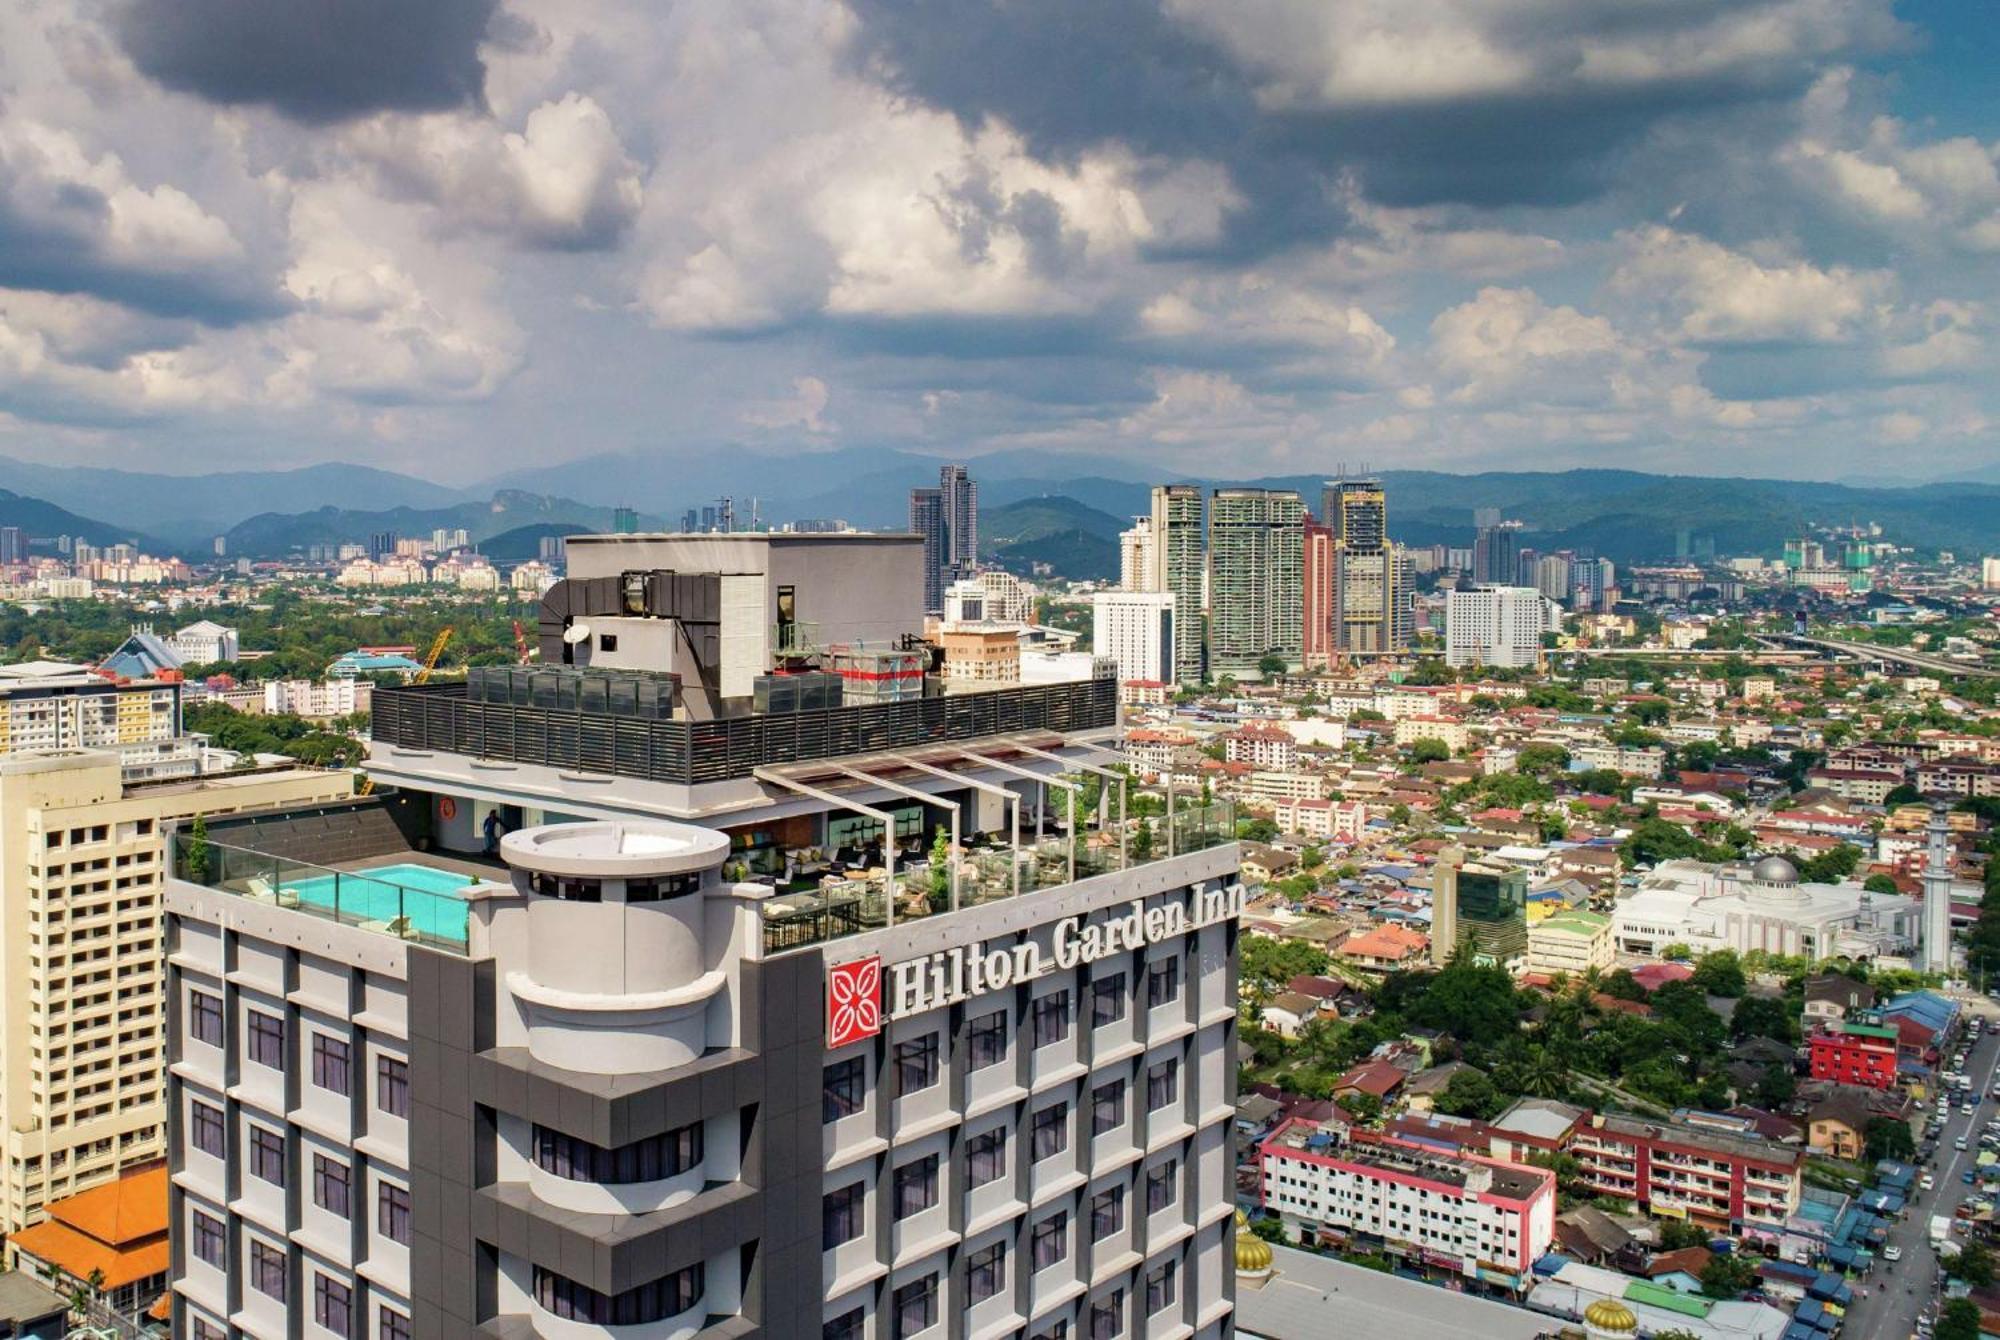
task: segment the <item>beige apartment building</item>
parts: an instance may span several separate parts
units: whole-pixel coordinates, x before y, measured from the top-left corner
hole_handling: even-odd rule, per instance
[[[352,793],[351,773],[288,767],[153,781],[131,780],[119,752],[109,748],[20,750],[0,758],[0,893],[5,932],[0,948],[0,1121],[4,1121],[4,1170],[0,1170],[0,1231],[11,1233],[38,1220],[46,1201],[74,1194],[165,1155],[162,905],[166,830],[197,815],[217,816],[331,800]]]

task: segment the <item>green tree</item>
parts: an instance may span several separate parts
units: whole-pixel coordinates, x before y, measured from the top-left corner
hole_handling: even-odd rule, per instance
[[[1448,761],[1451,756],[1450,748],[1444,741],[1430,737],[1423,737],[1415,740],[1410,746],[1409,757],[1414,763],[1421,764]]]
[[[1519,772],[1545,776],[1560,771],[1568,765],[1570,758],[1568,751],[1560,746],[1547,744],[1528,744],[1520,747],[1516,757],[1516,768]]]
[[[1156,839],[1151,817],[1142,817],[1139,822],[1132,836],[1130,850],[1133,859],[1137,861],[1147,861],[1153,857]]]
[[[1733,950],[1719,949],[1704,955],[1697,964],[1691,981],[1697,988],[1710,995],[1729,997],[1741,997],[1748,986],[1738,955]]]
[[[208,828],[205,814],[197,813],[194,817],[183,849],[188,879],[195,884],[205,883],[209,873],[212,851],[208,838]]]
[[[1749,995],[1741,995],[1732,1010],[1730,1025],[1731,1036],[1738,1040],[1754,1036],[1764,1037],[1789,1044],[1797,1039],[1798,1028],[1795,1013],[1784,998]]]
[[[1741,1254],[1714,1255],[1700,1273],[1701,1288],[1704,1295],[1718,1300],[1738,1298],[1757,1282],[1756,1266]]]
[[[1372,1121],[1381,1115],[1383,1105],[1382,1100],[1375,1095],[1359,1091],[1351,1090],[1340,1093],[1336,1102],[1346,1112],[1357,1120],[1365,1122]]]
[[[1947,1300],[1941,1308],[1932,1340],[1980,1340],[1982,1329],[1982,1315],[1978,1306],[1965,1297]]]
[[[1772,1110],[1780,1108],[1794,1099],[1797,1091],[1796,1077],[1790,1068],[1777,1064],[1768,1065],[1753,1094],[1757,1106]]]
[[[1962,1248],[1952,1268],[1952,1273],[1974,1289],[1984,1289],[1994,1282],[1994,1262],[1990,1249],[1978,1241],[1968,1241]]]
[[[1671,943],[1661,950],[1660,956],[1664,961],[1675,962],[1687,962],[1693,958],[1693,951],[1688,945],[1681,943]]]
[[[928,864],[928,889],[927,900],[932,913],[938,913],[949,910],[950,904],[952,849],[948,830],[943,825],[936,827]]]
[[[1246,841],[1269,843],[1275,840],[1279,835],[1278,827],[1272,819],[1258,817],[1239,820],[1237,827],[1238,837]]]
[[[1498,1114],[1508,1103],[1508,1097],[1485,1075],[1476,1070],[1467,1069],[1456,1072],[1434,1101],[1434,1108],[1443,1114],[1485,1120]]]
[[[1662,1250],[1673,1251],[1694,1247],[1706,1247],[1710,1239],[1710,1233],[1701,1226],[1690,1221],[1667,1219],[1660,1222]]]
[[[1266,679],[1270,679],[1284,676],[1290,667],[1284,656],[1273,653],[1265,655],[1258,661],[1257,668],[1260,675]]]
[[[1283,989],[1294,977],[1323,975],[1328,969],[1331,960],[1324,951],[1303,940],[1281,939],[1259,934],[1246,934],[1239,938],[1239,973],[1242,980],[1255,986],[1274,991]]]
[[[1871,873],[1865,880],[1863,887],[1868,893],[1893,895],[1899,892],[1898,886],[1892,877],[1884,873]]]
[[[1869,1160],[1891,1159],[1908,1160],[1915,1155],[1915,1143],[1908,1122],[1886,1117],[1874,1117],[1869,1120],[1864,1131],[1864,1140]]]

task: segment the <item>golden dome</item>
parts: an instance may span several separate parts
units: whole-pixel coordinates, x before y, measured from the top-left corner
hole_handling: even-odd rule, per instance
[[[1269,1272],[1273,1263],[1273,1252],[1270,1244],[1250,1230],[1246,1213],[1239,1208],[1235,1215],[1234,1254],[1236,1272],[1246,1274]]]
[[[1584,1320],[1587,1325],[1595,1330],[1615,1335],[1636,1335],[1638,1323],[1635,1314],[1621,1301],[1609,1298],[1602,1298],[1590,1304],[1585,1310]]]

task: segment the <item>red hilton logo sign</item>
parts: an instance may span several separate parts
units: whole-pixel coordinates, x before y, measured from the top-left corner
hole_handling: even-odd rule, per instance
[[[827,1048],[831,1050],[878,1035],[882,1025],[881,991],[882,977],[879,955],[834,966],[829,971],[827,982]]]

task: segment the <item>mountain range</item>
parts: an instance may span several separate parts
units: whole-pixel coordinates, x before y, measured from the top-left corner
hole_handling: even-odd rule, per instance
[[[550,534],[610,529],[613,507],[635,507],[645,528],[677,526],[681,511],[731,495],[738,516],[772,523],[834,517],[871,530],[905,526],[910,488],[935,482],[941,459],[904,451],[840,448],[787,454],[626,452],[513,471],[462,489],[371,467],[331,463],[290,470],[240,470],[188,476],[42,464],[0,457],[0,524],[19,525],[33,537],[73,534],[93,541],[136,539],[186,554],[205,551],[212,536],[225,535],[230,554],[278,555],[308,544],[358,540],[383,529],[409,535],[462,527],[479,543],[505,537],[509,558]],[[1927,551],[2000,552],[2000,484],[1974,480],[1913,486],[1652,475],[1622,469],[1553,472],[1384,471],[1391,534],[1409,544],[1470,544],[1473,508],[1492,507],[1525,524],[1537,549],[1575,548],[1627,563],[1713,546],[1714,552],[1776,555],[1785,539],[1810,526],[1878,525],[1885,539]],[[1109,576],[1116,568],[1116,533],[1149,508],[1149,488],[1162,477],[1106,456],[1021,450],[987,454],[969,462],[980,489],[984,556],[1017,571],[1044,565],[1065,576]],[[1324,474],[1186,479],[1205,487],[1244,486],[1298,489],[1316,513]]]

